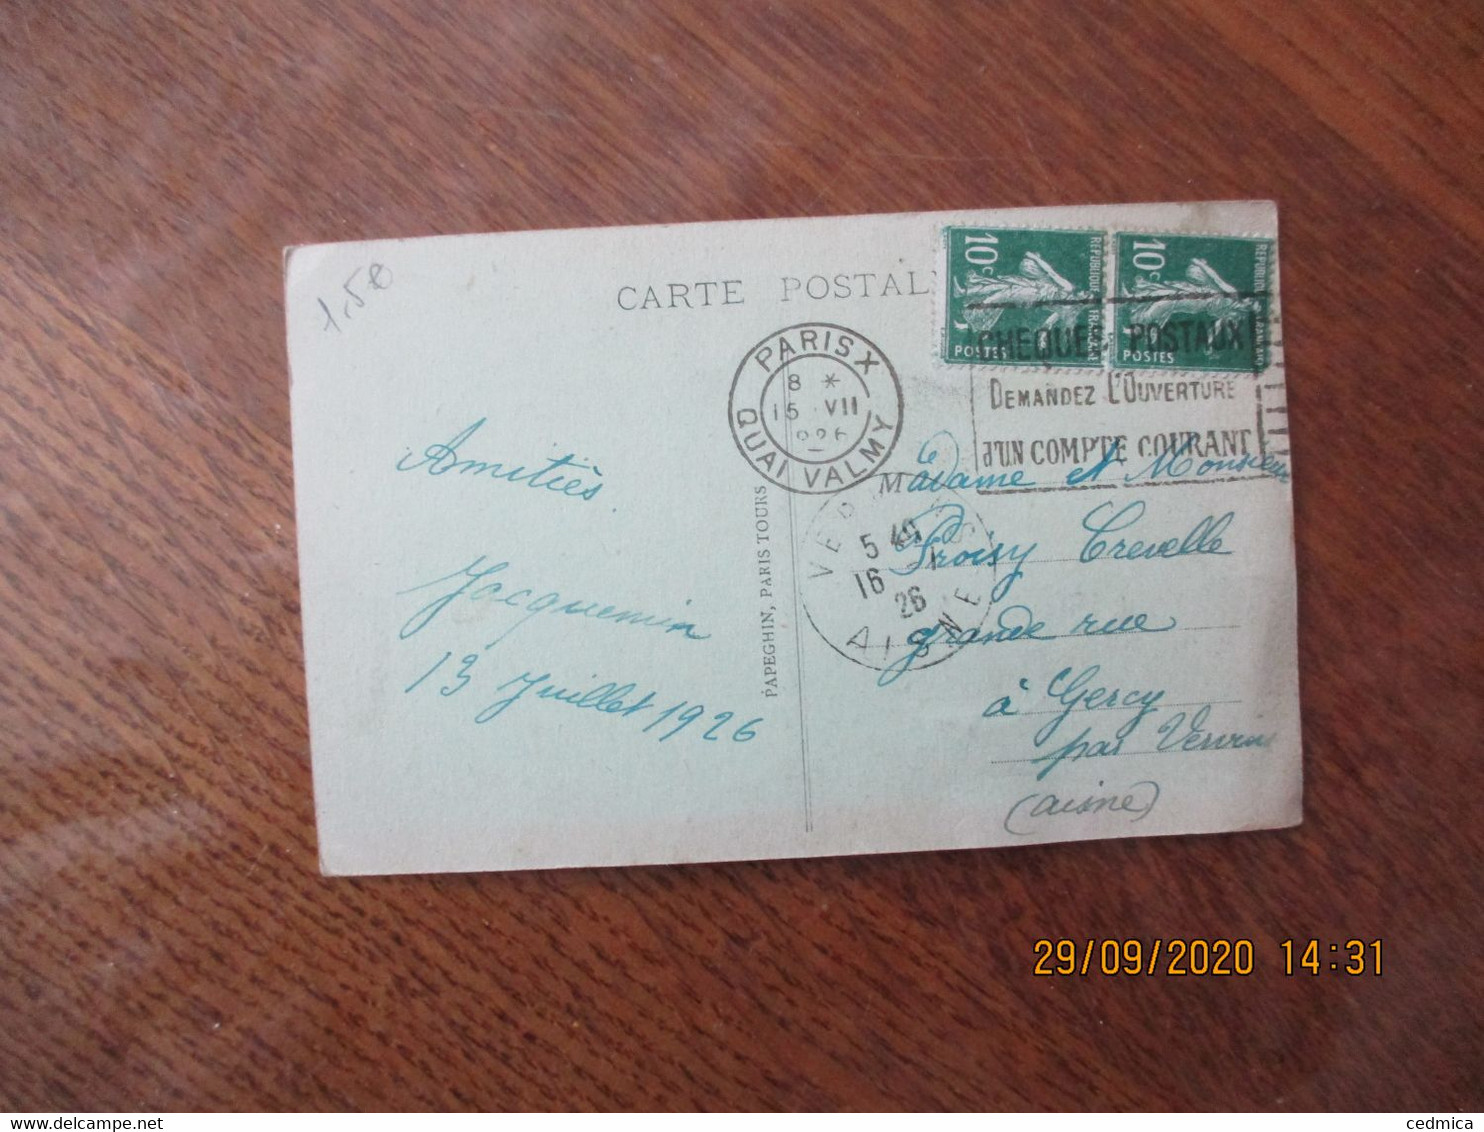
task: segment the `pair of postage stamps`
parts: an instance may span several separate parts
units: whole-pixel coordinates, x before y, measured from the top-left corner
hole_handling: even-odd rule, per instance
[[[942,231],[947,267],[939,284],[940,356],[943,363],[1017,370],[1019,376],[1057,371],[1211,371],[1249,378],[1266,370],[1270,360],[1270,282],[1274,257],[1272,239],[1237,236],[1040,228],[948,227]],[[733,436],[744,458],[767,479],[792,491],[815,494],[839,492],[883,468],[901,432],[903,399],[899,378],[883,350],[860,332],[834,323],[800,323],[770,335],[749,350],[734,378],[729,405]],[[1056,391],[1075,398],[1092,391],[1088,387]]]
[[[1041,492],[1093,492],[1074,531],[1096,531],[1100,505],[1123,524],[1144,513],[1144,501],[1110,503],[1102,493],[1141,483],[1138,467],[1165,469],[1165,480],[1212,483],[1275,473],[1265,434],[1265,409],[1259,387],[1270,364],[1274,240],[1252,236],[1061,228],[941,227],[936,323],[920,342],[947,364],[983,367],[969,384],[968,422],[944,398],[927,398],[938,431],[916,427],[914,451],[887,470],[903,431],[903,382],[882,347],[853,328],[826,322],[799,323],[771,334],[749,350],[736,374],[729,404],[734,441],[753,470],[790,493],[826,496],[798,543],[802,614],[835,652],[893,682],[909,668],[929,668],[973,643],[1054,638],[1018,594],[1048,513],[1062,513]],[[1150,631],[1137,614],[1109,631]],[[1051,553],[1052,572],[1072,559]],[[1013,501],[1036,492],[1037,504]],[[923,389],[912,394],[921,412]]]
[[[942,354],[944,363],[989,366],[1113,367],[1136,369],[1260,372],[1268,365],[1268,307],[1272,244],[1268,239],[1145,232],[953,227],[946,230],[947,272]]]

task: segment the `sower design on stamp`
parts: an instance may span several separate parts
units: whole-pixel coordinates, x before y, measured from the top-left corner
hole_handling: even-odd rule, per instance
[[[902,428],[902,393],[896,373],[881,349],[860,333],[832,323],[805,323],[774,332],[747,352],[734,377],[729,402],[729,420],[737,448],[752,467],[770,481],[797,493],[838,492],[867,478],[887,461]]]
[[[942,357],[951,364],[1090,367],[1102,365],[1103,335],[1104,244],[1102,232],[1029,229],[947,228],[947,295]]]
[[[1273,241],[1238,237],[1120,232],[1115,236],[1116,292],[1114,303],[1115,366],[1156,369],[1258,372],[1267,367],[1269,351],[1269,283]]]

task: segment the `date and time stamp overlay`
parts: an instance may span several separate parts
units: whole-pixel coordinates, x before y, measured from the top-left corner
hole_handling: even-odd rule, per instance
[[[1037,977],[1246,977],[1261,973],[1277,973],[1287,977],[1383,977],[1383,939],[1332,940],[1288,938],[1266,948],[1250,938],[1233,937],[1219,938],[1190,937],[1145,939],[1043,938],[1033,940],[1031,974]]]

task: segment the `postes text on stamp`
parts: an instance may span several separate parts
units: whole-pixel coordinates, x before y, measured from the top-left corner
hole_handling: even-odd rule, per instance
[[[1031,229],[949,227],[945,234],[947,260],[942,357],[946,363],[981,365],[1090,367],[1103,364],[1104,240],[1102,232]]]
[[[830,323],[804,323],[773,333],[749,350],[735,373],[729,401],[729,417],[733,437],[744,459],[768,480],[796,493],[838,492],[869,477],[888,459],[902,428],[902,392],[896,373],[881,349],[857,331]]]
[[[1259,372],[1267,366],[1269,354],[1269,286],[1273,241],[1239,237],[1120,232],[1115,235],[1114,366],[1153,369]]]

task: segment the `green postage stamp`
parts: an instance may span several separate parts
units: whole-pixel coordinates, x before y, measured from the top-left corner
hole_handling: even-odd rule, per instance
[[[1114,367],[1257,372],[1267,367],[1269,351],[1269,282],[1272,241],[1236,237],[1119,232],[1115,235]]]
[[[1103,353],[1104,254],[1103,233],[1095,231],[955,227],[947,229],[948,287],[942,359],[951,363],[979,365],[1100,367]]]
[[[1269,297],[1273,242],[1269,239],[1228,236],[1119,232],[1112,235],[1112,273],[1104,271],[1105,233],[1093,231],[951,227],[946,230],[947,272],[942,358],[947,363],[1028,368],[1109,366],[1136,369],[1260,372],[1269,364]],[[1111,333],[1105,332],[1105,308],[1111,308]]]

